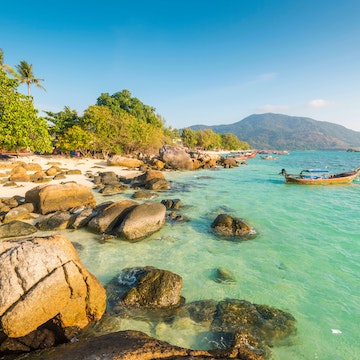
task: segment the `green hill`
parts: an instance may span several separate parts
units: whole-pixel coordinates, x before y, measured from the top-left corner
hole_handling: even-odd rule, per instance
[[[310,118],[282,115],[283,114],[264,113],[266,114],[253,114],[236,123],[225,125],[217,125],[213,126],[199,125],[189,127],[194,130],[198,130],[208,128],[213,130],[214,132],[223,134],[228,133],[233,133],[242,141],[249,143],[254,149],[293,150],[341,150],[360,147],[360,132],[354,131],[337,124],[323,121],[318,121]]]

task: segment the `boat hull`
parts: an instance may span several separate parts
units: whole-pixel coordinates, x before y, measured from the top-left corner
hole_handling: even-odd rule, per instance
[[[285,178],[285,182],[288,183],[294,184],[313,185],[322,185],[343,184],[347,184],[353,182],[354,179],[359,175],[359,171],[357,171],[357,172],[351,175],[347,176],[336,177],[332,177],[324,179],[320,178],[316,179],[306,178],[296,177],[298,176],[286,175]]]

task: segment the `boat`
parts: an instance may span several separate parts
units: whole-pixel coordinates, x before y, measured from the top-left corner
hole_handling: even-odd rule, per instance
[[[269,156],[260,156],[262,160],[277,160],[280,158],[278,157],[274,157],[271,155],[267,155]]]
[[[327,169],[309,169],[303,170],[298,174],[288,174],[285,169],[282,169],[281,173],[279,173],[285,177],[285,182],[288,183],[300,184],[309,185],[317,185],[340,184],[344,184],[351,183],[354,179],[358,177],[360,173],[360,167],[353,171],[346,172],[335,174],[330,174]]]

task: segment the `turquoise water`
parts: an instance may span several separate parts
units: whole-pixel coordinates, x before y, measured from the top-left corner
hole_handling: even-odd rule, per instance
[[[305,168],[328,167],[331,172],[349,171],[360,166],[360,153],[332,152],[296,152],[280,157],[278,161],[265,161],[257,158],[248,160],[248,164],[234,169],[207,170],[194,172],[174,172],[164,174],[171,184],[171,191],[161,194],[156,201],[168,198],[181,198],[183,205],[181,212],[191,221],[171,225],[167,223],[161,231],[138,243],[129,243],[114,239],[105,243],[99,242],[99,237],[82,231],[68,232],[67,236],[85,247],[78,252],[84,265],[104,284],[125,267],[150,265],[175,272],[184,278],[182,295],[188,300],[236,298],[256,303],[269,305],[291,313],[297,320],[297,335],[272,349],[273,359],[298,359],[345,360],[360,359],[360,183],[357,179],[352,185],[314,186],[286,185],[282,176],[278,175],[283,167],[291,174]],[[153,324],[143,321],[122,320],[119,329],[137,329],[177,345],[193,348],[203,348],[209,345],[205,330],[186,319],[174,324]],[[246,220],[260,233],[255,239],[244,242],[232,242],[215,237],[210,230],[210,224],[220,212],[226,212]],[[237,280],[236,284],[219,284],[213,280],[214,269],[219,267],[231,270]],[[113,201],[132,196],[130,190],[128,194],[113,196]],[[98,202],[109,200],[99,195]]]

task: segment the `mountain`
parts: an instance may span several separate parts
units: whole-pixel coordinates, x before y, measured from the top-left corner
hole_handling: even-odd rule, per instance
[[[283,115],[283,114],[266,113],[264,114],[253,114],[236,123],[225,125],[205,126],[207,125],[194,125],[189,128],[196,130],[210,129],[217,133],[232,133],[238,137],[241,141],[246,141],[253,149],[292,150],[341,150],[360,147],[360,132],[354,131],[346,128],[340,125],[324,121],[319,121],[309,118]]]

